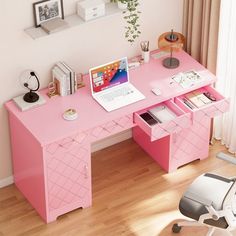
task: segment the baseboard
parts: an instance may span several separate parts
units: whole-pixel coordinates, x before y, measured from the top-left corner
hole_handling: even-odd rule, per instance
[[[95,152],[110,146],[123,141],[131,138],[132,136],[132,130],[130,129],[120,133],[113,136],[111,136],[100,141],[93,143],[91,149],[92,152]]]
[[[10,176],[6,178],[0,180],[0,188],[1,188],[5,187],[14,183],[14,181],[13,176]]]

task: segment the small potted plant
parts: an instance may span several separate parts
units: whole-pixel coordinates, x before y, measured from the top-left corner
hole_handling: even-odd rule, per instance
[[[124,10],[123,12],[124,16],[124,20],[125,18],[127,24],[125,27],[126,31],[125,33],[125,37],[129,43],[130,41],[131,45],[140,35],[141,33],[139,29],[140,28],[139,21],[139,16],[141,12],[138,9],[139,4],[139,0],[111,0],[111,2],[116,2],[121,5],[120,6],[118,5],[119,8]]]

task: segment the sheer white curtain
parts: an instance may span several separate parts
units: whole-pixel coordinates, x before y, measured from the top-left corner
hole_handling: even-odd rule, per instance
[[[219,140],[228,147],[229,151],[236,154],[236,13],[236,0],[222,0],[221,2],[219,31],[218,46],[217,64],[216,73],[218,80],[216,87],[218,91],[219,91],[227,97],[230,97],[230,111],[221,117],[215,119],[214,124],[214,137]]]

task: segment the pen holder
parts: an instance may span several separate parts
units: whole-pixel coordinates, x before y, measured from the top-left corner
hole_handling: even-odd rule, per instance
[[[144,63],[148,63],[150,59],[150,51],[142,51],[142,58],[144,62]]]

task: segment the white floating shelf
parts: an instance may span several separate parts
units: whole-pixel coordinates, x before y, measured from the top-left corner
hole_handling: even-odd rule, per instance
[[[105,6],[105,15],[90,21],[85,21],[80,17],[76,14],[71,15],[66,17],[65,18],[64,20],[68,23],[69,27],[62,30],[60,31],[63,31],[72,27],[73,27],[89,23],[100,19],[103,18],[117,14],[122,12],[123,11],[118,8],[116,3],[106,3]],[[31,27],[24,30],[31,38],[36,39],[46,36],[51,35],[46,32],[40,27],[36,28],[35,27]],[[60,32],[59,30],[58,32]]]

